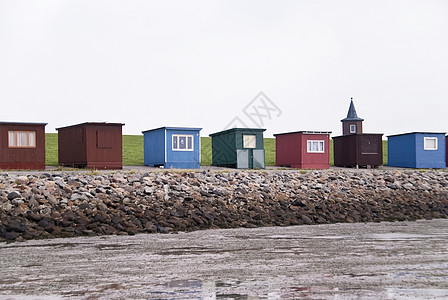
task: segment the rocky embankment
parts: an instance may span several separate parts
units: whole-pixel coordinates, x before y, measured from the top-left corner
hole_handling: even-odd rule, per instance
[[[0,241],[19,241],[28,239],[90,235],[125,234],[188,231],[213,228],[276,226],[346,222],[363,222],[448,218],[448,171],[383,171],[324,170],[320,171],[272,171],[186,172],[182,173],[170,172],[134,173],[130,172],[92,173],[42,173],[35,175],[0,175]]]

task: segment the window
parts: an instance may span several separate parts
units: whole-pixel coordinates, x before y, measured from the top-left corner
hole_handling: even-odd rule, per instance
[[[325,153],[324,140],[308,140],[307,143],[307,152],[310,153]]]
[[[256,135],[243,135],[243,148],[256,148]]]
[[[350,127],[350,133],[356,133],[356,125],[355,124],[351,124]]]
[[[424,150],[437,150],[438,148],[438,141],[437,137],[424,137]]]
[[[8,146],[11,148],[35,148],[36,146],[36,132],[34,131],[9,131],[8,134]]]
[[[192,151],[194,150],[193,141],[193,135],[173,135],[172,138],[172,149],[175,151]]]

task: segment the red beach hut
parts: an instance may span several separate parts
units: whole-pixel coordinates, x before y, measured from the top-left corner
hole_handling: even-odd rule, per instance
[[[331,132],[309,131],[299,131],[287,133],[275,134],[276,142],[276,166],[285,166],[294,168],[313,169],[329,169],[330,153],[330,136]]]
[[[63,166],[80,167],[100,169],[122,169],[122,126],[125,124],[117,123],[102,123],[88,122],[60,128],[57,128],[58,132],[58,157],[59,165]]]
[[[41,170],[45,169],[45,129],[46,123],[30,123],[8,122],[0,122],[0,169],[34,169]]]

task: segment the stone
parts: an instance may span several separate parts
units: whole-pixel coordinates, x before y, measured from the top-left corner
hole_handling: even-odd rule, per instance
[[[19,184],[25,185],[28,184],[29,180],[27,176],[19,176],[16,178],[16,182]]]
[[[411,183],[406,183],[402,185],[402,189],[403,188],[407,190],[411,190],[414,189],[414,185]]]
[[[25,232],[27,228],[27,226],[25,222],[20,222],[17,220],[10,220],[7,225],[8,230],[10,231],[21,232]]]
[[[1,206],[4,211],[7,212],[11,211],[14,207],[10,202],[6,202],[1,205],[3,206]]]
[[[15,191],[11,192],[10,192],[7,197],[8,200],[12,200],[18,198],[22,197],[21,196],[19,192]]]
[[[6,232],[0,235],[3,237],[7,240],[12,241],[16,240],[20,235],[18,232],[14,232],[15,231],[11,232]]]
[[[0,239],[6,240],[4,235],[13,232],[9,237],[17,241],[22,239],[101,234],[134,234],[142,232],[158,232],[169,233],[178,230],[188,231],[201,229],[239,227],[278,226],[348,222],[388,221],[448,217],[448,173],[443,171],[417,172],[413,171],[393,172],[382,170],[356,171],[342,170],[308,171],[304,172],[288,171],[237,171],[226,173],[202,172],[161,172],[125,174],[119,172],[93,176],[80,173],[62,173],[57,176],[28,175],[21,179],[22,184],[13,176],[5,175],[0,178]],[[8,197],[14,190],[20,195],[12,200]],[[6,226],[13,219],[19,223],[12,223],[13,230]],[[22,224],[29,224],[25,232],[15,232],[23,230]]]
[[[79,200],[84,201],[88,201],[88,197],[86,195],[77,193],[75,193],[71,195],[70,200],[73,201]]]
[[[305,224],[309,225],[313,224],[313,222],[309,217],[305,215],[301,215],[301,219],[304,223]]]
[[[200,195],[207,197],[213,197],[213,195],[205,191],[201,190],[200,193]]]

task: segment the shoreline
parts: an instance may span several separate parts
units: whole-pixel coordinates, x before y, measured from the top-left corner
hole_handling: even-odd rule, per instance
[[[165,233],[223,228],[280,226],[364,222],[397,221],[409,221],[421,219],[448,218],[448,171],[442,170],[374,169],[369,170],[337,168],[325,170],[295,170],[273,169],[252,171],[218,168],[191,170],[168,170],[152,168],[151,172],[131,169],[98,171],[93,170],[26,172],[27,171],[0,173],[0,242],[48,238],[100,235],[133,235],[139,233]]]

